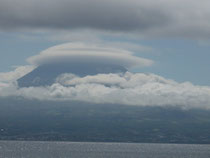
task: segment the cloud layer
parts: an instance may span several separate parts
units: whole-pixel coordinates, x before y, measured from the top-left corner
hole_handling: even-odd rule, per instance
[[[183,108],[201,108],[210,109],[210,87],[206,86],[196,86],[188,82],[182,83],[178,83],[153,74],[136,73],[134,74],[128,72],[124,74],[100,74],[93,76],[88,76],[81,78],[72,74],[64,74],[58,77],[56,82],[52,86],[40,87],[18,88],[15,84],[3,85],[2,87],[0,83],[0,96],[19,96],[24,97],[29,99],[50,100],[58,100],[81,101],[95,103],[123,104],[127,105],[144,106],[177,106]]]
[[[182,108],[203,108],[210,109],[210,86],[196,86],[189,82],[179,83],[154,74],[136,73],[130,73],[130,72],[114,74],[103,74],[91,75],[83,77],[76,76],[75,74],[61,74],[52,85],[48,86],[32,87],[28,87],[22,88],[17,86],[16,80],[31,71],[37,66],[44,64],[68,61],[69,62],[75,62],[83,64],[83,61],[104,63],[109,64],[118,64],[127,68],[135,66],[147,66],[152,64],[152,61],[135,56],[132,52],[120,49],[106,47],[93,45],[87,45],[83,43],[69,43],[61,45],[55,46],[43,51],[39,54],[28,59],[28,62],[32,65],[17,67],[14,71],[6,73],[0,73],[0,97],[20,96],[28,99],[51,100],[84,101],[84,102],[99,103],[120,104],[140,106],[178,106]]]
[[[68,61],[66,62],[72,63],[76,62],[77,63],[81,63],[81,64],[85,62],[88,63],[102,63],[114,65],[118,65],[123,66],[129,69],[129,68],[136,67],[148,66],[152,65],[153,61],[135,56],[129,51],[121,49],[112,48],[100,46],[93,45],[89,44],[89,45],[82,43],[68,43],[64,44],[55,46],[43,51],[39,54],[35,56],[31,57],[27,60],[30,64],[37,66],[39,65],[58,62],[62,61],[63,62]]]
[[[157,36],[195,38],[210,38],[210,12],[209,8],[210,4],[210,0],[202,0],[202,2],[195,0],[128,0],[99,0],[53,0],[0,0],[0,29],[3,30],[46,29],[72,30],[73,29],[88,29],[108,31],[119,32],[137,32],[146,36]]]

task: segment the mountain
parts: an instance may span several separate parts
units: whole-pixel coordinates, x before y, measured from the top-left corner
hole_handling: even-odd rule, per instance
[[[0,140],[48,140],[59,141],[102,142],[129,142],[162,143],[183,143],[210,144],[210,110],[198,109],[194,109],[184,110],[177,107],[151,107],[105,104],[95,104],[72,101],[41,101],[28,99],[14,98],[0,98]]]
[[[53,63],[41,65],[39,66],[31,72],[29,73],[17,80],[19,87],[41,86],[44,86],[53,84],[58,76],[64,73],[71,73],[76,75],[82,77],[89,75],[95,75],[101,73],[105,74],[110,73],[123,73],[127,71],[127,69],[121,66],[117,65],[113,65],[101,63],[75,63],[59,62],[57,63]]]
[[[0,97],[0,140],[48,140],[59,141],[108,142],[130,142],[153,143],[185,143],[208,144],[210,143],[210,110],[202,109],[186,109],[184,110],[179,107],[173,106],[134,106],[114,104],[98,104],[75,101],[56,101],[28,99],[20,97]],[[94,62],[92,63],[76,63],[59,62],[55,63],[50,63],[38,66],[38,67],[18,80],[19,87],[44,86],[53,84],[58,76],[64,73],[71,73],[81,77],[89,75],[95,75],[101,73],[124,73],[127,71],[124,67],[117,65],[112,65]]]

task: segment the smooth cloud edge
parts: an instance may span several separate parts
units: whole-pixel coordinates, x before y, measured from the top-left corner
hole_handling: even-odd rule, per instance
[[[76,62],[74,61],[81,62],[81,63],[88,60],[90,62],[100,61],[99,63],[103,62],[101,63],[117,64],[123,66],[127,68],[140,67],[150,66],[154,64],[154,61],[145,58],[139,57],[134,55],[134,53],[128,50],[124,49],[114,48],[106,46],[94,44],[88,44],[80,42],[69,42],[71,43],[67,43],[54,46],[47,49],[41,52],[37,55],[27,58],[27,62],[33,65],[38,66],[47,63],[52,63],[56,61],[63,60],[69,60],[69,62]]]

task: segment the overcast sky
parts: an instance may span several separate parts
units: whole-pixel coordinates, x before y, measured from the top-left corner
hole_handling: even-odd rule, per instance
[[[79,43],[84,45],[76,48],[78,54],[80,53],[85,60],[92,54],[96,60],[116,62],[128,67],[131,72],[137,72],[149,74],[155,74],[162,77],[176,81],[178,83],[188,82],[194,85],[210,86],[210,15],[210,0],[124,0],[41,0],[0,0],[0,73],[0,86],[5,86],[5,79],[9,81],[28,72],[44,61],[54,60],[53,52],[57,52],[56,58],[65,51],[60,51],[60,47],[67,46],[67,54],[75,55],[74,49],[67,43]],[[119,54],[112,54],[113,51]],[[86,49],[90,51],[83,51]]]

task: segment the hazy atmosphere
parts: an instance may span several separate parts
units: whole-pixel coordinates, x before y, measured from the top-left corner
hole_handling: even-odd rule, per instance
[[[74,0],[0,0],[0,157],[4,158],[9,157],[21,158],[26,157],[53,158],[63,157],[80,158],[84,157],[99,158],[139,158],[139,154],[143,158],[205,158],[210,157],[210,44],[210,0]]]
[[[0,97],[22,97],[27,99],[50,100],[67,100],[82,101],[94,103],[103,103],[120,104],[140,106],[178,106],[182,108],[199,108],[210,109],[210,69],[209,62],[210,56],[209,52],[210,44],[210,12],[209,8],[210,2],[206,0],[201,2],[194,0],[129,0],[117,0],[113,1],[109,0],[88,0],[84,1],[80,0],[46,0],[42,1],[36,0],[1,0],[0,3],[0,78]],[[43,65],[50,65],[52,70],[57,63],[74,63],[78,65],[90,64],[101,65],[110,65],[109,69],[117,69],[121,71],[117,73],[107,73],[108,69],[101,71],[95,70],[102,73],[84,75],[82,76],[65,71],[54,78],[51,84],[46,85],[19,87],[17,81],[21,78],[37,68],[41,69]],[[38,82],[41,78],[34,78],[33,83]]]

